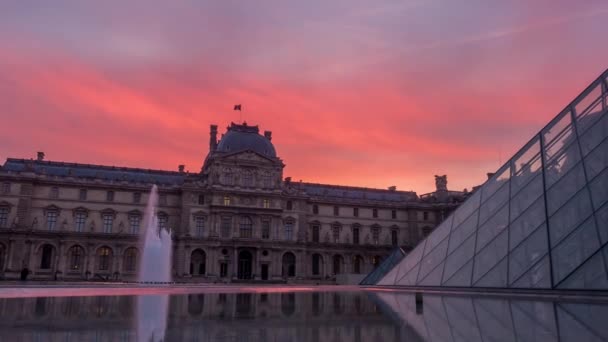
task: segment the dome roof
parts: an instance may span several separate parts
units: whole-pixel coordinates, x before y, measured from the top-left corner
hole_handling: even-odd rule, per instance
[[[242,126],[231,122],[231,125],[218,143],[216,151],[221,152],[236,152],[240,151],[251,150],[269,158],[276,158],[276,151],[270,140],[271,138],[270,132],[265,132],[265,136],[260,135],[258,126],[249,126],[244,122]]]

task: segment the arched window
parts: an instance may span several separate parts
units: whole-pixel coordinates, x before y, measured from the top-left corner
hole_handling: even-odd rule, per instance
[[[285,223],[284,227],[285,229],[285,240],[293,240],[293,233],[294,225],[294,221],[290,220],[287,220]]]
[[[54,251],[54,247],[53,246],[49,244],[45,244],[42,248],[41,260],[40,265],[40,269],[50,269],[52,264]]]
[[[253,225],[252,221],[249,217],[245,216],[241,216],[243,217],[240,217],[239,225],[240,235],[241,238],[251,238],[252,236]]]
[[[125,272],[132,272],[136,271],[137,265],[137,260],[138,252],[136,248],[132,247],[131,247],[127,249],[126,248],[124,255],[124,265],[123,267]]]
[[[82,247],[75,245],[70,248],[68,252],[69,258],[69,269],[72,271],[80,271],[83,269],[84,255],[84,251]]]
[[[283,277],[295,277],[296,269],[296,258],[294,254],[290,252],[288,252],[283,255],[282,262],[282,273]]]
[[[192,252],[191,256],[190,267],[190,274],[193,275],[205,275],[206,273],[206,254],[203,250],[199,249],[197,249]]]
[[[358,255],[353,257],[353,273],[358,274],[360,274],[362,271],[363,262],[363,258],[360,256]]]
[[[312,274],[316,276],[321,275],[322,275],[322,267],[323,263],[322,256],[319,254],[313,254],[312,257]]]
[[[340,274],[342,269],[343,260],[342,256],[338,255],[334,255],[333,258],[333,274]]]
[[[111,260],[112,252],[110,248],[105,246],[99,248],[97,253],[98,257],[98,270],[101,271],[109,271],[110,269],[110,264]]]

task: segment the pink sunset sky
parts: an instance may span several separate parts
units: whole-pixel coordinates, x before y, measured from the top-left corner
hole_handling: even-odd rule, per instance
[[[484,182],[488,171],[492,173],[608,66],[608,45],[606,39],[607,1],[539,0],[487,1],[414,0],[410,1],[326,0],[296,1],[271,0],[249,1],[117,1],[37,1],[7,0],[0,5],[0,158],[34,158],[36,151],[45,151],[48,160],[173,170],[183,163],[190,172],[198,172],[208,150],[209,124],[218,124],[221,131],[240,116],[231,107],[240,102],[245,121],[271,131],[277,152],[287,165],[283,175],[310,182],[386,188],[391,185],[420,194],[434,190],[434,174],[448,174],[448,188],[458,191]]]

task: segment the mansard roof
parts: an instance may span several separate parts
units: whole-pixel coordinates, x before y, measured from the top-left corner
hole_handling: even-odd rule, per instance
[[[0,167],[0,171],[8,172],[25,173],[32,172],[36,174],[63,177],[70,177],[90,179],[101,179],[109,181],[124,181],[140,183],[164,185],[178,185],[182,184],[187,174],[178,172],[134,168],[72,163],[8,158],[4,165]]]
[[[303,191],[309,196],[319,198],[331,200],[345,199],[348,200],[367,200],[378,201],[399,202],[416,201],[418,198],[415,192],[411,191],[404,191],[377,189],[371,188],[345,186],[311,183],[299,183]]]

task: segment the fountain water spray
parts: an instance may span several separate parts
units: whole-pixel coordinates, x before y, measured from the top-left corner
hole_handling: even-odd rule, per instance
[[[144,220],[144,230],[140,236],[142,251],[138,276],[139,283],[166,283],[171,281],[172,249],[172,243],[170,231],[158,228],[158,219],[156,212],[158,197],[157,185],[153,185],[146,208]],[[138,297],[137,312],[137,340],[143,342],[151,342],[163,341],[166,328],[169,299],[168,295],[147,295]]]

